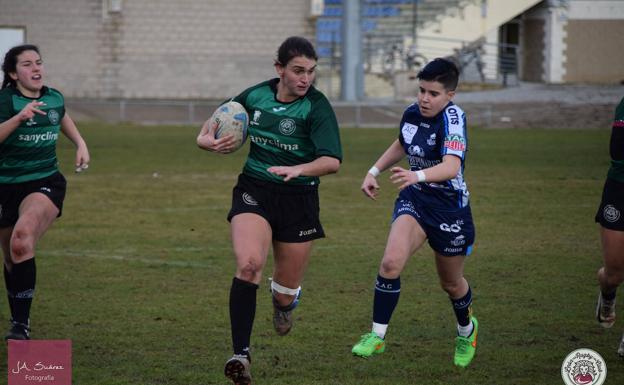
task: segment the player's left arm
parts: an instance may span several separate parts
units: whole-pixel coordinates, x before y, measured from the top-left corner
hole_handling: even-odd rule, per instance
[[[405,169],[397,166],[391,168],[392,175],[390,178],[394,184],[398,184],[401,190],[413,184],[426,181],[427,182],[443,182],[455,178],[459,172],[461,167],[461,159],[455,155],[445,155],[442,160],[442,162],[432,167],[419,171],[424,179],[420,180],[417,172]]]
[[[284,177],[284,181],[286,182],[294,178],[301,176],[305,176],[318,177],[337,172],[340,166],[340,160],[330,156],[320,156],[313,161],[306,163],[293,166],[272,166],[266,170],[272,173]]]
[[[75,160],[76,172],[79,172],[87,168],[90,160],[90,155],[86,143],[82,137],[78,129],[73,121],[66,112],[63,117],[61,121],[61,130],[66,137],[73,142],[76,147],[76,156]]]

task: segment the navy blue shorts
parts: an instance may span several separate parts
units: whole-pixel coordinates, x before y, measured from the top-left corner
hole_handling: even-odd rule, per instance
[[[237,185],[233,188],[232,201],[232,206],[227,218],[229,222],[235,215],[243,213],[253,213],[261,216],[267,220],[272,230],[272,238],[277,241],[289,243],[296,243],[305,242],[324,237],[324,231],[319,218],[320,209],[319,204],[318,185],[291,185],[274,183],[253,178],[240,173]]]
[[[475,238],[475,230],[472,218],[471,210],[469,205],[454,211],[449,211],[441,209],[436,209],[420,205],[414,200],[408,199],[409,193],[403,194],[403,191],[396,200],[392,218],[393,222],[399,215],[409,215],[415,218],[426,234],[431,248],[438,253],[445,256],[470,255]]]
[[[0,184],[0,227],[9,227],[15,225],[19,217],[19,207],[24,199],[29,195],[36,192],[46,195],[59,210],[57,217],[61,217],[64,198],[66,193],[66,181],[64,177],[59,171],[47,177],[33,181],[11,184]]]

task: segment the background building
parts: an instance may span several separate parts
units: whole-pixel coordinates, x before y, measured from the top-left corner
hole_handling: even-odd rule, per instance
[[[624,76],[624,0],[249,0],[54,0],[0,0],[0,52],[20,42],[39,44],[47,66],[49,83],[61,88],[67,97],[102,99],[222,99],[233,95],[245,87],[274,75],[272,63],[278,44],[289,35],[303,35],[315,41],[320,55],[318,87],[332,98],[340,96],[340,53],[343,1],[360,1],[365,95],[369,98],[403,99],[415,93],[414,74],[426,61],[439,56],[452,56],[462,68],[463,83],[514,85],[519,82],[620,84]]]

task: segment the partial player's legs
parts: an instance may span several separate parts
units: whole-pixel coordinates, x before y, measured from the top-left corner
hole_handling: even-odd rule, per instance
[[[275,263],[271,286],[272,298],[274,310],[273,322],[276,332],[280,335],[285,335],[292,329],[292,312],[298,304],[301,291],[300,285],[307,267],[312,245],[312,241],[297,243],[288,243],[275,241],[273,244]]]
[[[251,359],[250,350],[250,342],[256,307],[256,294],[271,243],[271,229],[265,219],[258,215],[249,213],[245,213],[234,216],[231,221],[232,241],[237,264],[236,275],[233,279],[230,294],[229,305],[232,337],[234,356],[225,363],[225,375],[232,380],[234,384],[248,384],[252,381],[249,368]]]
[[[441,286],[445,292],[449,295],[455,314],[457,321],[457,333],[454,360],[455,365],[462,367],[466,367],[472,360],[476,351],[478,331],[478,322],[476,318],[471,315],[472,293],[467,281],[463,276],[464,256],[445,256],[435,252],[436,266]]]
[[[35,290],[36,274],[36,268],[34,254],[36,244],[57,217],[59,210],[48,197],[40,193],[31,193],[21,203],[19,209],[19,217],[13,228],[5,228],[0,233],[0,239],[4,256],[4,274],[11,313],[11,328],[5,338],[10,339],[29,339],[30,323],[30,309]]]
[[[393,223],[388,238],[386,247],[375,284],[372,331],[361,336],[360,340],[352,349],[353,354],[362,357],[369,357],[375,354],[379,354],[385,351],[385,335],[392,314],[398,303],[400,292],[400,275],[409,257],[425,242],[426,234],[418,223],[411,215],[400,215]]]
[[[596,317],[601,326],[608,328],[612,326],[615,322],[615,305],[616,291],[618,287],[624,280],[624,231],[613,230],[601,227],[601,239],[602,243],[604,266],[598,270],[598,279],[600,287],[600,292],[597,303],[596,310]]]

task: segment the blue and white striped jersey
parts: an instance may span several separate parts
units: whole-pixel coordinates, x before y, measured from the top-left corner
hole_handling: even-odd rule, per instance
[[[407,156],[411,171],[415,171],[432,167],[442,162],[443,155],[455,155],[461,159],[461,166],[457,175],[453,179],[443,182],[435,183],[429,182],[419,183],[409,187],[418,197],[419,202],[430,207],[452,210],[464,207],[469,204],[469,193],[463,177],[465,159],[467,148],[467,134],[465,113],[457,106],[450,102],[443,110],[433,118],[427,118],[421,115],[418,105],[413,103],[405,111],[401,120],[399,139]]]

